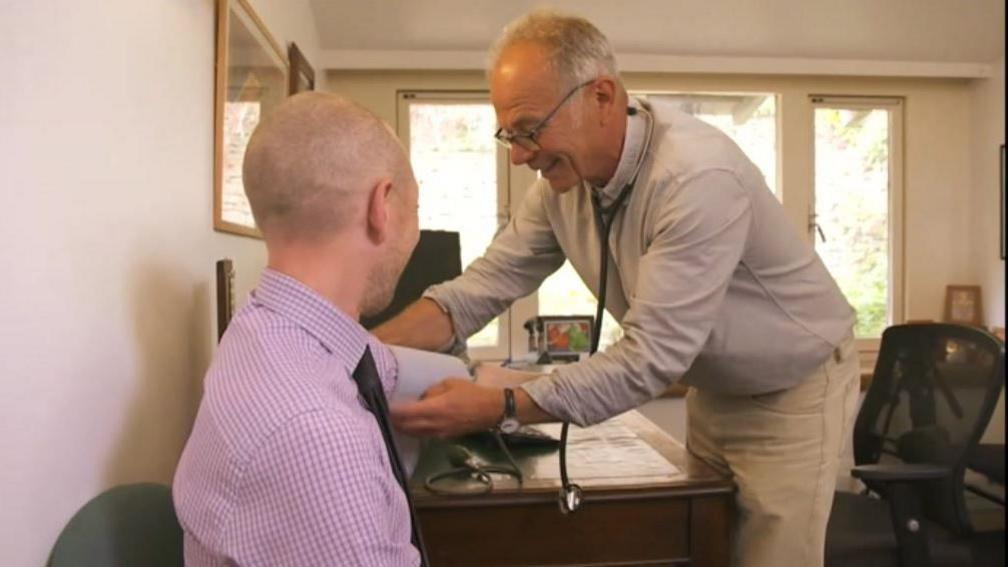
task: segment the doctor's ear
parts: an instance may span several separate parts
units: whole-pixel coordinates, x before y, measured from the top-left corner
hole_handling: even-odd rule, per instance
[[[381,244],[387,240],[389,229],[392,183],[391,179],[382,178],[370,189],[366,205],[366,226],[369,239],[375,244]]]
[[[611,77],[603,76],[597,79],[591,87],[591,93],[592,103],[599,111],[601,116],[606,116],[611,114],[616,100],[616,96],[618,88],[616,83]],[[626,115],[621,111],[620,118]]]

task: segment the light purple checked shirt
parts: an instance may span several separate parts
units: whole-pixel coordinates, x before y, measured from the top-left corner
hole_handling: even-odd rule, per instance
[[[418,566],[420,554],[411,543],[410,517],[406,499],[391,470],[381,432],[373,415],[360,403],[352,373],[369,343],[387,395],[394,385],[397,368],[391,352],[354,321],[310,288],[283,274],[267,269],[248,303],[230,323],[206,377],[202,402],[174,478],[173,495],[177,514],[185,533],[185,559],[188,566],[240,565],[245,566],[329,565]]]

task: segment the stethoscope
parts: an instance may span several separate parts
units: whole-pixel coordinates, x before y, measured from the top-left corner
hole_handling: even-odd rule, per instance
[[[592,205],[600,240],[600,267],[597,308],[592,333],[589,355],[594,355],[597,351],[600,340],[603,314],[605,306],[609,257],[608,239],[617,214],[634,188],[652,141],[655,121],[648,111],[642,109],[647,119],[647,133],[631,179],[622,189],[614,201],[607,206],[603,206],[597,192],[591,191]],[[569,422],[562,423],[559,453],[559,463],[562,485],[558,499],[561,512],[565,514],[578,510],[581,504],[583,492],[580,486],[571,482],[567,473],[566,460],[566,451]],[[628,114],[632,116],[639,111],[633,107],[628,107]]]
[[[444,495],[458,495],[481,494],[491,492],[494,487],[493,474],[500,474],[514,477],[520,486],[523,482],[523,475],[520,468],[502,438],[500,432],[494,431],[493,436],[508,461],[508,465],[488,465],[481,462],[467,449],[459,445],[449,446],[446,450],[447,457],[453,468],[439,473],[432,474],[425,479],[425,488],[432,493]],[[480,486],[475,490],[465,489],[455,489],[444,486],[440,486],[440,482],[453,477],[458,480],[475,480]]]

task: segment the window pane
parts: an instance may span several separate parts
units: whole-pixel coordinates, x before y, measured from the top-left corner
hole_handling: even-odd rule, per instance
[[[461,259],[463,269],[484,252],[496,231],[498,218],[497,151],[492,135],[496,128],[496,117],[490,104],[453,104],[412,102],[409,106],[410,157],[420,190],[419,220],[421,229],[456,231],[460,233]],[[495,319],[468,340],[468,347],[485,347],[498,345],[499,321]]]
[[[815,109],[815,219],[822,233],[815,235],[817,251],[857,313],[856,336],[863,338],[879,337],[890,320],[891,289],[890,282],[889,203],[890,111],[883,109],[820,108]]]

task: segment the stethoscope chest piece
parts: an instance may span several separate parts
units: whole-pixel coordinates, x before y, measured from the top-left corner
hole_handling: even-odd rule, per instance
[[[561,513],[566,514],[576,511],[580,506],[582,498],[582,490],[578,484],[570,483],[560,489],[559,505]]]

